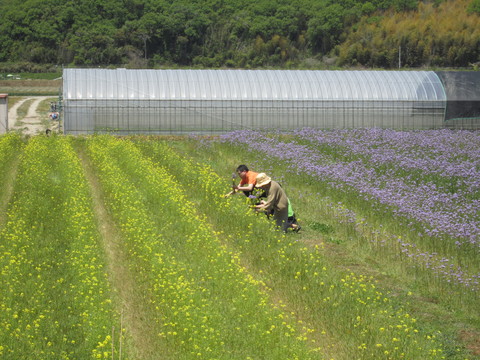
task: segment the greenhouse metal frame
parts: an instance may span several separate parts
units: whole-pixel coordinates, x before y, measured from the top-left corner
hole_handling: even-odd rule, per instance
[[[87,134],[101,132],[120,134],[146,133],[151,134],[217,134],[240,129],[275,129],[284,130],[308,127],[329,129],[334,128],[362,128],[427,129],[443,128],[447,100],[442,82],[434,71],[355,71],[273,70],[138,70],[116,69],[64,69],[63,74],[62,102],[64,125],[64,132],[70,134]]]

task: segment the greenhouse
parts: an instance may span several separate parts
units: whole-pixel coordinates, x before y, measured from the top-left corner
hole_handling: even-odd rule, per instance
[[[62,103],[65,134],[85,134],[99,132],[122,134],[144,133],[151,134],[215,134],[241,129],[279,129],[283,130],[307,127],[322,128],[362,128],[373,127],[403,129],[432,129],[445,127],[447,96],[440,77],[433,71],[324,71],[290,70],[138,70],[116,69],[65,69],[63,73]]]

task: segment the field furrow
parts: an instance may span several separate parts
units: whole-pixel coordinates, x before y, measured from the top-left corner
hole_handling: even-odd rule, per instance
[[[81,167],[68,138],[52,137],[36,137],[29,141],[22,155],[14,188],[14,195],[8,209],[8,219],[0,234],[0,279],[2,291],[0,295],[0,353],[3,359],[52,359],[107,358],[112,354],[112,327],[117,326],[116,316],[111,307],[111,296],[104,266],[102,250],[99,246],[88,190]]]
[[[150,305],[150,326],[156,329],[158,343],[164,358],[254,358],[275,359],[279,357],[305,359],[317,357],[305,343],[304,336],[280,310],[270,304],[267,296],[255,280],[245,272],[236,259],[237,255],[226,250],[220,242],[216,233],[186,198],[180,185],[161,167],[144,158],[132,143],[107,137],[97,137],[88,142],[88,152],[98,170],[100,181],[105,190],[107,205],[111,210],[122,235],[125,246],[130,255],[129,264],[130,270],[136,274],[139,285],[146,291],[142,300]]]
[[[425,359],[474,360],[480,357],[480,322],[479,309],[480,274],[478,238],[479,202],[480,140],[476,132],[445,131],[403,132],[380,130],[343,130],[321,131],[305,129],[287,133],[237,132],[217,137],[119,137],[100,135],[80,137],[50,136],[22,137],[13,133],[0,136],[0,246],[0,359],[116,359],[120,360],[193,359],[300,359],[368,360],[373,359]],[[302,228],[299,233],[278,231],[271,220],[251,208],[256,199],[242,195],[224,196],[231,190],[232,174],[239,164],[246,164],[254,171],[267,173],[284,186]]]
[[[241,259],[255,278],[260,279],[269,289],[272,297],[288,311],[297,315],[298,321],[303,324],[312,341],[320,342],[325,355],[348,358],[352,356],[363,358],[375,358],[387,352],[393,357],[400,356],[395,342],[390,340],[401,338],[404,345],[401,351],[403,354],[423,352],[425,358],[438,356],[435,342],[422,337],[415,325],[415,320],[378,287],[373,279],[350,271],[340,272],[330,267],[318,248],[309,248],[298,242],[292,235],[286,236],[267,228],[268,222],[266,218],[251,211],[243,198],[227,199],[222,196],[228,189],[224,181],[206,164],[192,161],[177,153],[164,143],[152,142],[138,145],[157,162],[168,168],[170,173],[176,177],[180,183],[184,184],[189,196],[205,214],[206,218],[218,229],[230,229],[224,235],[224,240],[229,246],[241,254]],[[347,344],[343,341],[346,327],[351,335]],[[359,355],[358,348],[365,350]]]

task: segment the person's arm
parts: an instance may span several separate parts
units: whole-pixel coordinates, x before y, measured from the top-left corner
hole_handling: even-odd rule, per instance
[[[269,212],[273,207],[273,205],[275,197],[275,193],[270,191],[266,200],[266,201],[261,200],[260,204],[256,205],[255,208],[256,210],[261,211]]]
[[[228,197],[234,194],[235,194],[235,190],[232,190],[232,191],[224,195],[224,197]]]
[[[252,191],[254,187],[254,184],[246,184],[242,186],[240,184],[237,186],[233,187],[234,190],[239,191]]]
[[[240,185],[232,185],[232,191],[225,195],[225,197],[236,194],[239,191],[249,191],[253,190],[254,186],[253,184],[249,184],[245,186],[241,186],[241,183],[238,184]],[[248,190],[248,187],[250,187],[250,190]]]

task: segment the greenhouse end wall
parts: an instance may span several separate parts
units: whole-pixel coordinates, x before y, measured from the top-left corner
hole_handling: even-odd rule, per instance
[[[0,134],[5,134],[8,130],[8,95],[6,94],[0,94]]]
[[[441,80],[445,89],[447,100],[445,118],[446,127],[453,128],[480,129],[480,71],[438,71],[437,74]]]
[[[285,130],[305,127],[322,128],[366,128],[371,127],[405,129],[432,129],[444,127],[444,121],[446,99],[440,79],[432,72],[343,71],[217,70],[134,70],[70,69],[64,71],[63,103],[65,132],[71,134],[86,134],[100,132],[119,134],[147,133],[152,134],[217,134],[239,129],[276,129]]]

